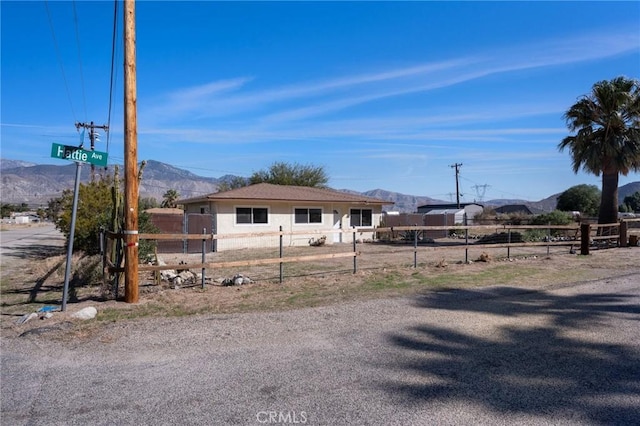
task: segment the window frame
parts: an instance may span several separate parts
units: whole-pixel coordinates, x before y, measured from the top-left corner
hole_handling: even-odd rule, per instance
[[[373,227],[373,221],[374,213],[372,208],[350,208],[349,213],[349,222],[351,227]],[[367,225],[363,224],[363,212],[368,210],[369,216],[370,224]],[[354,217],[358,217],[358,224],[354,224]],[[358,214],[354,214],[355,211]]]
[[[324,222],[324,210],[322,207],[318,207],[312,206],[314,207],[293,207],[293,218],[294,216],[293,225],[322,225]],[[298,222],[298,210],[306,210],[306,216],[307,222]],[[319,211],[319,216],[320,222],[311,221],[312,214],[311,210],[315,210]]]
[[[234,207],[234,226],[262,226],[269,225],[270,209],[268,206],[255,206],[239,205]],[[250,210],[250,222],[239,222],[239,217],[238,210],[240,209]],[[256,222],[256,210],[264,210],[266,213],[266,222]],[[244,214],[246,215],[246,211]]]

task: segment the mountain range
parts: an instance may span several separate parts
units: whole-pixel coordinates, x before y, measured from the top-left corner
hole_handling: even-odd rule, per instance
[[[0,191],[2,203],[20,204],[26,203],[33,207],[46,206],[49,200],[60,196],[63,190],[73,188],[74,184],[76,168],[75,164],[61,165],[42,165],[16,160],[0,159],[0,174],[1,182]],[[158,161],[148,160],[142,171],[142,177],[139,187],[140,197],[150,197],[161,201],[165,192],[169,189],[175,189],[182,198],[189,198],[216,192],[221,183],[230,181],[234,176],[227,175],[216,178],[199,176],[191,172]],[[387,209],[402,212],[415,212],[418,206],[426,204],[442,204],[448,202],[425,196],[410,195],[379,189],[373,189],[360,194],[395,202]],[[552,211],[555,207],[558,194],[554,194],[540,201],[534,201],[510,199],[496,199],[477,202],[486,206],[499,206],[507,204],[522,204],[545,211]],[[640,182],[633,182],[619,187],[619,203],[626,197],[640,190]],[[81,167],[81,182],[87,182],[91,177],[91,168],[88,164]],[[104,168],[95,168],[95,174],[105,173]],[[113,172],[113,166],[109,166],[107,172]],[[123,168],[119,165],[119,172],[121,176]],[[346,192],[356,192],[345,189]]]

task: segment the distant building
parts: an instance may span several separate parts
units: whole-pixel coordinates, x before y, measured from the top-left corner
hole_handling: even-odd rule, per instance
[[[450,214],[453,210],[457,211],[462,209],[464,213],[466,213],[467,220],[467,224],[472,224],[475,216],[482,213],[484,209],[482,205],[475,203],[460,203],[460,209],[458,207],[457,203],[450,203],[448,204],[429,204],[423,205],[418,207],[418,213],[429,213],[433,211],[447,211],[447,214]],[[464,223],[464,219],[460,219],[459,223]]]
[[[532,215],[541,214],[545,212],[540,209],[535,208],[522,204],[512,204],[510,205],[505,205],[498,207],[494,209],[496,213],[501,214],[517,214]]]

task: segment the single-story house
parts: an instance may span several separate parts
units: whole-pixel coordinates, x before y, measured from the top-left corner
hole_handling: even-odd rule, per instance
[[[279,231],[280,227],[284,232],[297,231],[303,232],[285,236],[284,244],[289,246],[300,245],[308,245],[310,239],[320,237],[319,231],[337,229],[341,230],[371,228],[379,226],[382,214],[382,206],[394,203],[392,202],[357,194],[321,188],[260,183],[235,189],[176,201],[183,206],[186,214],[193,213],[208,214],[212,215],[213,233],[226,237],[217,240],[216,251],[252,247],[270,247],[278,245],[279,236],[243,238],[229,238],[228,235]],[[352,242],[352,233],[336,233],[326,234],[326,244],[345,242]],[[357,232],[356,239],[373,239],[373,232]]]

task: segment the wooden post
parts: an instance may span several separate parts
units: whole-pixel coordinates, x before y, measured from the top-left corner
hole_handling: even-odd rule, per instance
[[[621,221],[620,219],[619,234],[619,247],[627,247],[628,245],[627,238],[628,240],[628,226],[627,222],[622,219]]]
[[[206,236],[207,232],[206,228],[203,228],[202,250],[202,257],[201,255],[202,263],[204,264],[206,260]],[[204,289],[205,287],[205,278],[206,268],[202,266],[201,273],[202,274],[201,281],[201,288]]]
[[[589,223],[582,223],[580,227],[581,237],[581,255],[589,255],[590,237],[591,231],[591,227]]]
[[[124,145],[125,209],[124,213],[125,219],[124,233],[125,245],[124,249],[125,259],[125,303],[137,303],[139,299],[138,284],[138,186],[137,163],[137,114],[136,109],[137,101],[136,78],[136,46],[135,23],[135,0],[125,0],[124,5],[125,69],[124,95],[125,101]]]
[[[357,254],[356,235],[356,229],[354,225],[353,230],[353,274],[357,274]]]
[[[414,269],[417,268],[417,256],[418,238],[418,231],[417,228],[414,232]],[[416,227],[418,226],[416,225],[415,225]]]

